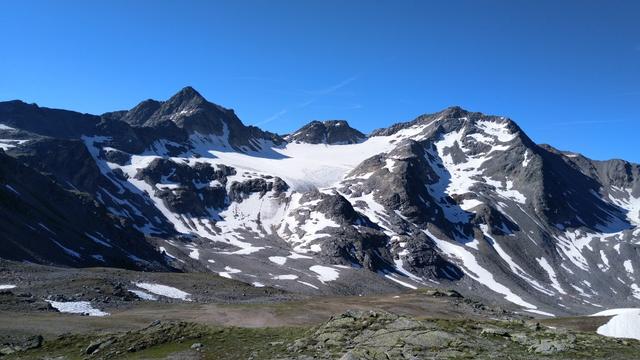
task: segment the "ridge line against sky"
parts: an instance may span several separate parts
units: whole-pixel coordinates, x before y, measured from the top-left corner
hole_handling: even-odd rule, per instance
[[[471,111],[507,116],[515,120],[534,141],[599,159],[620,158],[640,163],[640,152],[634,147],[640,130],[637,107],[640,100],[640,2],[611,0],[513,2],[496,0],[436,2],[411,0],[370,2],[362,0],[291,1],[271,0],[158,2],[148,0],[103,2],[26,0],[19,2],[0,2],[0,31],[6,35],[0,55],[0,100],[19,99],[47,106],[97,114],[132,107],[146,98],[165,100],[184,86],[191,85],[212,102],[235,109],[242,121],[279,133],[291,132],[312,120],[345,119],[363,133],[457,105]]]

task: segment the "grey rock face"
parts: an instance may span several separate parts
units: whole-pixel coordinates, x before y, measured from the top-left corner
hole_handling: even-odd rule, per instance
[[[102,266],[109,265],[132,269],[168,269],[162,258],[144,239],[144,235],[134,229],[126,219],[119,219],[110,214],[106,208],[93,200],[87,194],[66,190],[47,177],[24,165],[0,151],[0,181],[3,185],[0,189],[0,228],[3,258],[49,264],[62,264],[70,266]]]
[[[640,294],[635,281],[640,264],[637,245],[640,240],[640,166],[620,160],[599,161],[534,143],[512,120],[453,107],[373,132],[368,138],[342,121],[312,122],[285,139],[242,123],[232,111],[209,102],[193,89],[187,87],[166,101],[146,100],[133,109],[96,116],[43,108],[18,102],[0,103],[8,154],[28,166],[34,177],[49,179],[53,194],[83,192],[83,205],[65,205],[89,213],[87,203],[109,214],[98,232],[117,238],[123,229],[143,232],[175,264],[185,264],[184,269],[205,268],[229,277],[298,290],[355,293],[361,289],[391,289],[421,287],[436,282],[510,306],[537,312],[561,314],[592,311],[596,306],[636,307]],[[72,260],[68,254],[50,259],[32,255],[15,243],[10,250],[0,250],[0,256],[83,266],[89,262]],[[7,212],[43,209],[52,199],[46,198],[5,207]],[[68,222],[72,242],[86,229],[73,220]],[[327,155],[308,160],[309,151],[322,151]],[[286,141],[325,145],[289,146]],[[61,244],[70,249],[83,250],[85,245]],[[342,148],[367,154],[356,157]],[[52,123],[57,123],[66,131],[63,135]],[[146,245],[142,234],[133,237]],[[52,207],[62,212],[60,203]]]
[[[249,195],[253,193],[259,193],[262,197],[268,192],[273,191],[277,196],[287,190],[288,186],[281,178],[276,177],[268,180],[264,178],[256,178],[247,180],[240,182],[233,182],[230,187],[229,194],[231,201],[236,201],[240,202]]]
[[[366,139],[366,135],[355,129],[351,128],[347,122],[343,120],[328,120],[326,121],[313,121],[293,133],[284,138],[289,142],[297,142],[315,144],[353,144],[361,142]]]
[[[192,87],[185,87],[168,100],[164,102],[149,100],[144,101],[129,111],[123,112],[106,113],[102,117],[109,120],[117,120],[125,122],[135,127],[143,127],[155,129],[170,128],[174,125],[190,134],[195,133],[227,136],[229,143],[235,148],[257,151],[261,149],[256,141],[267,141],[277,144],[283,143],[283,139],[276,135],[251,126],[247,127],[240,121],[233,111],[209,102]]]
[[[27,132],[44,136],[48,136],[66,139],[72,138],[76,138],[83,134],[91,134],[95,133],[95,127],[100,121],[99,117],[93,115],[77,113],[78,112],[40,107],[35,104],[28,104],[18,100],[12,101],[0,102],[0,118],[3,124]]]
[[[290,355],[287,359],[304,359],[310,355],[317,359],[458,359],[463,358],[486,359],[495,359],[499,350],[499,358],[537,359],[541,356],[562,359],[589,359],[596,353],[602,358],[618,358],[623,359],[633,357],[633,351],[613,339],[607,339],[594,334],[562,332],[547,328],[532,329],[524,323],[515,321],[487,322],[443,320],[438,321],[418,320],[381,311],[349,311],[334,317],[288,345]]]

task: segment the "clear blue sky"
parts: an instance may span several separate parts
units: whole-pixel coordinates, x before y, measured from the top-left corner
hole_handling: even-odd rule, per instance
[[[640,163],[640,121],[637,109],[640,102],[640,1],[336,1],[332,0],[314,1],[24,1],[0,1],[0,100],[21,99],[42,105],[95,113],[128,108],[147,98],[165,99],[184,86],[192,85],[211,101],[235,109],[243,121],[275,132],[288,132],[313,119],[345,119],[364,132],[454,105],[513,118],[538,143],[549,143],[561,149],[579,151],[595,159],[623,158]]]

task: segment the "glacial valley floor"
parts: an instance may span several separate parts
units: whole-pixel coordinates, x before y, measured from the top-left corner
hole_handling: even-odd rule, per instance
[[[4,263],[0,266],[1,283],[13,284],[15,288],[0,290],[0,359],[314,359],[511,358],[515,359],[560,358],[607,358],[634,359],[640,354],[640,341],[607,338],[594,334],[597,328],[608,321],[608,317],[582,317],[538,319],[460,296],[455,291],[429,289],[371,296],[313,296],[294,294],[271,288],[258,288],[210,274],[144,273],[113,269],[71,269]],[[184,290],[191,295],[183,300],[155,295],[155,301],[142,300],[128,291],[142,282],[160,284]],[[110,315],[101,317],[57,312],[49,304],[55,302],[89,301],[91,305]]]

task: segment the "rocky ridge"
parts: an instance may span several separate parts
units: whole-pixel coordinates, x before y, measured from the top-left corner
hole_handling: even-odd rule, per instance
[[[13,354],[23,359],[38,358],[41,354],[56,355],[60,360],[80,356],[89,359],[112,359],[128,357],[164,356],[168,358],[195,359],[211,356],[222,359],[240,358],[263,359],[337,359],[346,360],[401,359],[457,359],[464,358],[485,359],[506,358],[529,359],[633,359],[640,348],[638,341],[610,339],[587,333],[545,327],[533,322],[514,321],[422,320],[381,311],[349,311],[334,316],[323,324],[306,330],[296,329],[266,329],[216,328],[194,323],[169,321],[155,321],[144,328],[120,333],[65,335],[42,342],[42,338],[33,338],[19,345],[21,352]],[[12,359],[13,345],[6,345],[2,350]]]
[[[395,290],[443,284],[539,315],[589,312],[601,306],[634,306],[640,299],[635,272],[640,266],[637,247],[640,234],[640,166],[620,160],[599,161],[534,143],[512,120],[453,107],[379,130],[365,137],[342,122],[313,122],[285,138],[243,124],[232,111],[209,102],[193,89],[187,87],[166,101],[146,100],[133,109],[96,116],[38,107],[16,101],[0,103],[0,144],[7,154],[68,192],[81,191],[120,222],[147,237],[170,266],[183,269],[200,268],[249,283],[281,287],[299,292],[352,294]],[[70,263],[61,247],[48,261],[86,267],[90,254],[82,243],[64,244],[83,260]],[[44,237],[31,245],[34,249],[51,248]],[[22,254],[18,257],[46,263],[47,259]],[[15,196],[7,186],[0,188],[1,196]],[[3,229],[16,230],[6,223]]]

